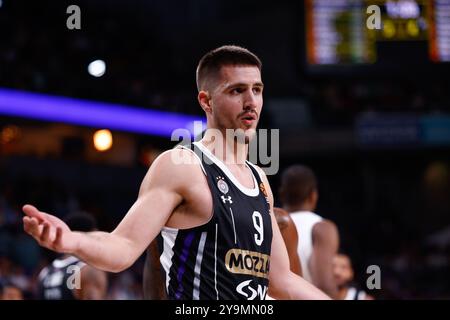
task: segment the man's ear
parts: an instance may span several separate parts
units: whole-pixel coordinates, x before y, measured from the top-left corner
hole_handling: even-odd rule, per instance
[[[198,93],[198,99],[199,103],[203,110],[207,113],[211,113],[212,109],[210,102],[211,102],[210,97],[210,95],[208,91],[203,91],[203,90]]]

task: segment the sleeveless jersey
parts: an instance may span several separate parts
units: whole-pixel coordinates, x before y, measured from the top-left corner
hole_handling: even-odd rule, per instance
[[[169,299],[217,300],[256,299],[264,299],[267,291],[270,254],[272,239],[272,227],[269,204],[264,185],[256,169],[249,161],[246,166],[251,170],[254,183],[254,189],[246,188],[239,183],[222,161],[215,157],[201,142],[195,142],[189,147],[182,147],[195,153],[206,177],[213,202],[213,210],[211,219],[203,225],[187,229],[177,229],[166,227],[162,228],[163,250],[160,259],[166,275],[166,288]]]
[[[57,259],[52,262],[52,264],[42,269],[38,277],[38,298],[44,300],[75,300],[71,286],[76,286],[75,273],[79,271],[85,264],[77,258],[73,256],[70,256],[64,259]]]
[[[290,213],[292,219],[296,226],[299,236],[298,248],[297,251],[301,261],[303,276],[307,281],[311,282],[311,273],[309,267],[309,261],[313,251],[312,231],[315,224],[322,221],[324,219],[316,214],[312,212],[306,211],[298,211]]]

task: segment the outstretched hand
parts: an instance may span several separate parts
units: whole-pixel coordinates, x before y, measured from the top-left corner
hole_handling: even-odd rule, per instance
[[[60,253],[74,253],[77,246],[77,240],[76,233],[72,232],[68,226],[60,219],[54,216],[38,210],[38,209],[31,205],[26,205],[22,207],[25,214],[23,221],[24,230],[34,238],[41,246]]]

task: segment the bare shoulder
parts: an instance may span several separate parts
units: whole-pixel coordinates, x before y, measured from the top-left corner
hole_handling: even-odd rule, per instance
[[[333,221],[326,219],[323,220],[314,225],[313,230],[313,235],[314,239],[322,239],[327,241],[331,241],[337,239],[338,237],[338,229],[336,225]]]
[[[159,155],[152,164],[142,182],[140,193],[144,192],[156,186],[176,190],[182,189],[187,186],[200,179],[204,179],[201,164],[199,159],[192,151],[181,148],[173,148],[175,149],[168,150]]]
[[[283,229],[287,228],[291,223],[292,225],[292,221],[290,217],[288,212],[283,209],[278,207],[274,207],[273,209],[276,220],[279,226],[280,230]]]
[[[314,225],[314,233],[321,234],[326,234],[333,233],[337,232],[337,228],[336,224],[333,221],[326,219],[323,220]]]
[[[276,216],[285,217],[290,220],[290,216],[288,212],[285,210],[279,207],[274,207],[274,214],[275,212]]]
[[[259,174],[261,178],[262,178],[264,182],[267,182],[267,177],[263,169],[257,165],[252,163],[251,164],[256,170]]]
[[[256,165],[252,163],[252,166],[255,168],[259,175],[262,181],[266,186],[268,192],[271,197],[272,193],[269,182],[267,176],[264,171],[263,169]]]
[[[263,183],[264,183],[265,187],[265,191],[267,191],[267,195],[270,203],[271,208],[273,208],[274,204],[274,200],[272,191],[267,176],[263,170],[258,166],[252,163],[252,164],[256,169],[256,170],[259,174]]]

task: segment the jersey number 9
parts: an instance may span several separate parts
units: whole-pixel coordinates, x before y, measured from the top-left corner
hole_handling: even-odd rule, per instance
[[[264,238],[264,234],[263,221],[261,214],[257,211],[254,211],[252,217],[253,223],[255,228],[257,232],[254,236],[256,244],[259,246],[262,244]]]

